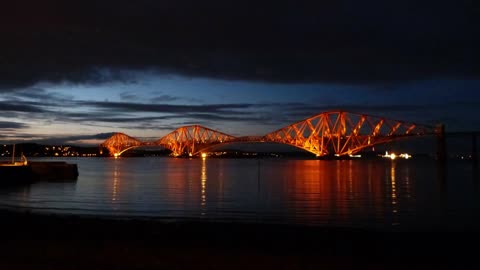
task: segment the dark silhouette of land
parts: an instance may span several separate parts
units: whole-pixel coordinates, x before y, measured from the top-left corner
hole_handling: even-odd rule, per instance
[[[47,145],[32,143],[22,143],[16,145],[16,153],[17,158],[22,154],[28,157],[57,157],[61,158],[70,157],[111,157],[107,149],[99,147],[91,146],[59,145]],[[317,159],[317,157],[311,153],[301,150],[297,150],[285,151],[284,149],[277,151],[273,148],[266,151],[253,151],[241,146],[236,148],[225,148],[212,151],[208,158],[285,158],[308,159]],[[155,148],[136,148],[128,151],[122,154],[122,157],[168,157],[172,153],[169,149]],[[375,159],[385,153],[366,150],[360,153],[363,159]],[[11,158],[12,149],[12,145],[4,145],[0,147],[0,156],[7,158]],[[413,157],[420,158],[429,158],[431,155],[424,153],[415,153]],[[338,157],[333,155],[322,157],[322,159],[338,159]],[[348,159],[348,156],[344,156],[340,159]]]

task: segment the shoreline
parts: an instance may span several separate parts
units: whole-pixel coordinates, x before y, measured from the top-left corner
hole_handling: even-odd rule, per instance
[[[444,266],[445,260],[455,263],[464,263],[480,265],[473,255],[476,249],[470,249],[467,245],[474,245],[478,240],[474,232],[453,234],[442,232],[418,233],[390,232],[347,228],[229,223],[218,223],[191,221],[125,220],[19,212],[8,210],[0,210],[0,216],[2,223],[1,237],[5,240],[0,251],[4,258],[0,262],[0,269],[85,269],[87,265],[99,267],[94,269],[158,269],[158,267],[169,267],[177,269],[242,269],[246,268],[259,269],[271,268],[280,269],[309,269],[324,266],[340,269],[350,269],[359,265],[369,266],[372,262],[392,269],[392,261],[397,260],[398,269],[410,268],[414,262],[429,266]],[[458,262],[458,256],[462,256],[462,260]]]

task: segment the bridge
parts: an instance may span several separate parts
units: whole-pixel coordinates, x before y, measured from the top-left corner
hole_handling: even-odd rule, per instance
[[[381,117],[341,111],[331,111],[318,114],[262,136],[251,136],[237,137],[198,125],[194,125],[181,127],[155,141],[142,141],[122,133],[116,133],[100,145],[108,150],[110,155],[117,157],[131,149],[144,146],[158,146],[171,150],[173,156],[196,156],[208,151],[220,145],[245,142],[275,143],[289,145],[309,152],[319,157],[334,155],[339,156],[353,155],[367,148],[407,138],[430,135],[440,135],[444,130],[428,126],[409,123],[402,121],[388,119]]]

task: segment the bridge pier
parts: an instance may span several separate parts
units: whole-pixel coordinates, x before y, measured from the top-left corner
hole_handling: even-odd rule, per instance
[[[446,139],[445,124],[441,124],[437,126],[435,130],[435,134],[437,135],[437,160],[440,162],[446,162],[447,158]]]

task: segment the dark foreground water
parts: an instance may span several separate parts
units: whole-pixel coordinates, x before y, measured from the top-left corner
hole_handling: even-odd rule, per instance
[[[85,158],[81,159],[64,159],[69,162],[78,164],[80,176],[76,182],[62,183],[36,183],[26,187],[6,188],[0,189],[0,208],[52,213],[144,218],[164,218],[168,220],[189,219],[199,219],[209,221],[229,221],[255,223],[268,223],[403,230],[418,229],[462,230],[480,228],[479,174],[469,162],[450,162],[447,168],[440,168],[435,161],[427,160],[371,160],[335,161],[267,159],[205,159],[143,158],[123,158],[117,159]]]

